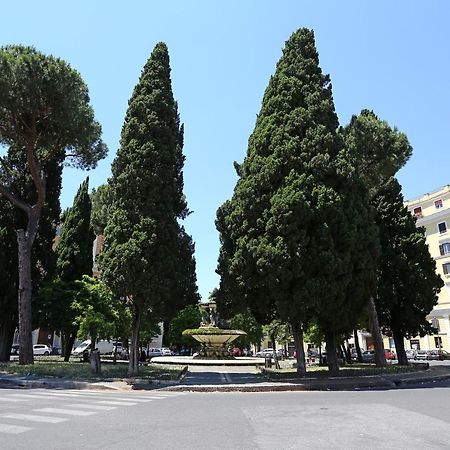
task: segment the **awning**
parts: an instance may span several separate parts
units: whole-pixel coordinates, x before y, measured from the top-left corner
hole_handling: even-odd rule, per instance
[[[450,308],[445,308],[441,309],[435,309],[432,311],[430,313],[427,317],[427,319],[438,318],[448,318],[450,315]]]

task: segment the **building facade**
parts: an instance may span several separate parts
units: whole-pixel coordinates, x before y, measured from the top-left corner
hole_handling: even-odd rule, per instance
[[[412,348],[429,350],[442,348],[450,352],[450,184],[435,191],[405,202],[405,206],[417,219],[416,225],[426,229],[426,240],[431,256],[436,260],[436,270],[441,276],[445,284],[439,294],[438,303],[427,318],[438,331],[437,335],[428,335],[422,338],[418,337],[409,340],[408,348]]]

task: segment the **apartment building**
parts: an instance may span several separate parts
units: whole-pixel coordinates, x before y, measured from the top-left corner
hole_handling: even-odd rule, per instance
[[[445,284],[439,294],[438,303],[428,317],[433,326],[438,329],[438,334],[426,336],[422,338],[418,337],[411,339],[407,348],[428,349],[435,349],[442,348],[450,352],[450,184],[435,191],[405,202],[405,206],[417,219],[417,225],[426,228],[426,240],[431,256],[436,260],[436,270],[441,276]]]

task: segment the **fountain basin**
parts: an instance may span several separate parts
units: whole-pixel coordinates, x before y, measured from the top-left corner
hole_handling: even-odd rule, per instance
[[[184,336],[190,336],[202,344],[202,348],[198,356],[200,358],[230,358],[228,351],[228,345],[237,338],[246,334],[246,332],[239,330],[222,329],[214,326],[206,326],[196,329],[190,329],[182,331]]]

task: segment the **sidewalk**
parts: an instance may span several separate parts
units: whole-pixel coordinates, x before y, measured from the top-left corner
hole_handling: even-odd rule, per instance
[[[149,382],[143,379],[90,382],[85,381],[65,380],[50,378],[38,378],[31,376],[17,376],[0,372],[0,387],[75,389],[108,390],[112,391],[164,389],[175,391],[208,392],[270,392],[293,391],[332,390],[359,390],[382,389],[395,389],[401,386],[450,380],[450,365],[430,368],[424,371],[380,376],[377,375],[345,378],[341,377],[324,379],[308,378],[296,380],[276,381],[263,381],[255,383],[236,384],[224,382],[206,385],[202,384],[183,383],[183,379],[178,382]]]

